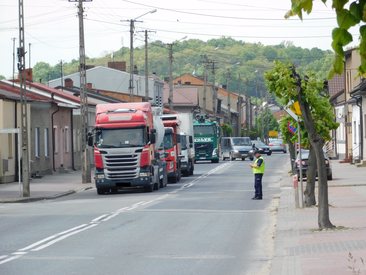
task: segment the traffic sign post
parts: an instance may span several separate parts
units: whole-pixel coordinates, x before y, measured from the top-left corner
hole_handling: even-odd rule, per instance
[[[299,170],[299,175],[301,194],[301,208],[305,207],[304,206],[303,178],[302,171],[302,161],[301,142],[300,121],[301,112],[300,109],[299,104],[298,102],[292,103],[292,101],[289,105],[284,108],[284,109],[297,123],[298,144],[298,148]],[[295,201],[296,199],[296,195],[298,196],[298,188],[295,188],[295,191],[297,194],[295,194]],[[299,207],[298,202],[295,207]]]

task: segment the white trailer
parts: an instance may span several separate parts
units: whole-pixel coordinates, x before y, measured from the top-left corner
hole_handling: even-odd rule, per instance
[[[186,176],[193,175],[195,159],[195,154],[193,134],[193,115],[190,113],[177,113],[177,117],[180,121],[180,128],[181,150],[181,170],[183,175]]]

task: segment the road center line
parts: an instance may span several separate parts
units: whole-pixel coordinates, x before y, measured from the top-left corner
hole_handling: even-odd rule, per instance
[[[28,253],[27,250],[34,251],[39,251],[48,247],[69,237],[92,228],[119,215],[121,213],[128,211],[133,210],[142,206],[162,200],[168,198],[170,194],[175,194],[179,191],[189,188],[193,186],[199,181],[220,170],[231,164],[230,163],[226,163],[217,167],[198,177],[190,182],[175,190],[150,201],[142,201],[134,204],[129,207],[124,207],[117,210],[108,214],[104,214],[92,220],[87,224],[83,224],[50,236],[21,249],[13,253],[11,257],[7,255],[0,256],[0,265],[4,264],[11,261],[15,260],[23,256]]]

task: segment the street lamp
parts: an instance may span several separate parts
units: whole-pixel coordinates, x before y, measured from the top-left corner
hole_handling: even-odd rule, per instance
[[[130,73],[129,88],[130,102],[132,102],[134,86],[134,50],[133,45],[134,25],[135,22],[143,22],[136,20],[148,14],[156,13],[157,9],[153,9],[153,10],[147,12],[141,15],[129,20],[123,20],[125,21],[129,21],[130,23]]]

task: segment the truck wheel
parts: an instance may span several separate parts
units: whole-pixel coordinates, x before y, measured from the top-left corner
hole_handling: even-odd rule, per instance
[[[194,171],[194,165],[195,164],[191,163],[191,167],[189,171],[189,175],[193,175]]]
[[[106,189],[104,188],[99,187],[99,189],[97,186],[97,194],[100,195],[104,195],[106,193]]]
[[[246,157],[242,158],[242,161],[245,161],[246,158],[244,158]]]
[[[153,186],[154,191],[155,190],[159,190],[160,188],[160,181],[156,182]]]
[[[145,192],[153,192],[154,188],[155,185],[153,184],[151,184],[149,185],[144,188]]]

